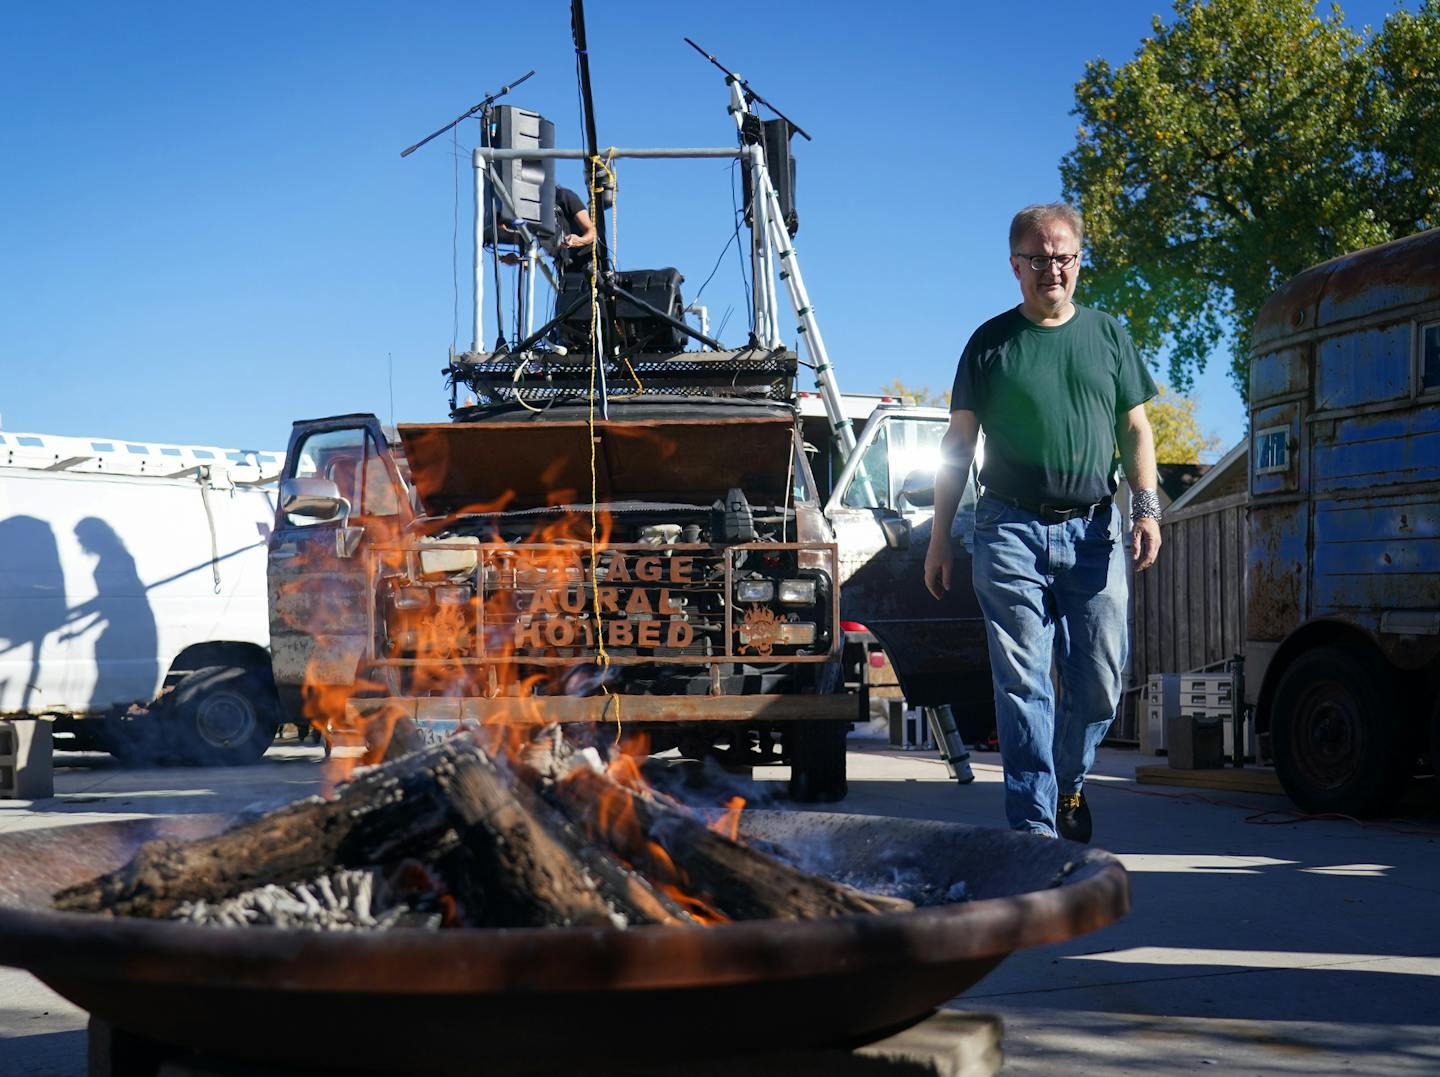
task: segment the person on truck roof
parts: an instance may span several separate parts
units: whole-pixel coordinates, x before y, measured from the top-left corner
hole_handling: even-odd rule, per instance
[[[973,583],[986,622],[1009,826],[1015,829],[1088,842],[1093,828],[1082,785],[1118,705],[1128,647],[1127,588],[1119,510],[1114,502],[1113,462],[1117,447],[1132,490],[1130,545],[1137,572],[1153,565],[1161,543],[1153,435],[1143,405],[1158,391],[1125,330],[1114,317],[1073,303],[1084,230],[1079,212],[1064,203],[1027,206],[1015,216],[1010,227],[1010,267],[1021,288],[1022,303],[979,326],[968,342],[957,365],[935,494],[935,521],[924,568],[927,588],[938,598],[950,587],[951,527],[983,427],[987,443],[975,513]],[[1057,712],[1051,665],[1059,671],[1060,699]]]
[[[591,263],[597,233],[595,225],[581,196],[571,189],[557,186],[555,193],[556,232],[559,243],[559,261],[562,272],[581,272]]]

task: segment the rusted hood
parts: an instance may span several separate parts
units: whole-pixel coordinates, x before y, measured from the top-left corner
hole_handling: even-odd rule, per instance
[[[793,421],[783,416],[595,422],[593,428],[594,489],[599,503],[627,500],[705,502],[739,486],[754,504],[783,501],[792,452]],[[592,426],[585,420],[541,422],[491,422],[400,425],[398,429],[415,485],[427,513],[441,515],[464,511],[500,511],[589,502],[592,485]]]

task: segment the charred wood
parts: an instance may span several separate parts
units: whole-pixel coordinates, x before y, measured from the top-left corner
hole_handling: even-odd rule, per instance
[[[571,821],[589,828],[592,838],[609,843],[620,857],[653,880],[672,877],[677,885],[704,905],[730,919],[772,918],[794,920],[906,910],[914,907],[909,901],[868,894],[801,870],[714,832],[696,817],[668,807],[588,768],[578,767],[552,790]]]

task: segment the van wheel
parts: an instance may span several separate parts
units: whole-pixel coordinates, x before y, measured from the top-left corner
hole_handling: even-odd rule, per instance
[[[232,666],[211,666],[188,673],[174,689],[170,705],[175,733],[186,761],[195,765],[245,765],[259,760],[273,741],[280,724],[281,713],[273,682],[268,673],[251,668]]]
[[[801,721],[786,724],[784,733],[791,769],[789,792],[791,799],[800,802],[835,802],[844,799],[848,792],[846,773],[846,739],[850,723],[843,720]]]
[[[1301,655],[1283,674],[1276,691],[1271,722],[1271,747],[1278,777],[1287,794],[1303,811],[1364,816],[1383,811],[1401,793],[1405,738],[1398,717],[1391,680],[1350,649],[1322,646]]]

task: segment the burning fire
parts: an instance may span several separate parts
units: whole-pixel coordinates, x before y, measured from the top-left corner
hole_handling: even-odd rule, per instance
[[[612,544],[613,517],[603,511],[561,513],[516,544],[448,536],[433,540],[402,531],[395,517],[363,516],[366,545],[351,562],[361,582],[358,606],[353,592],[301,596],[294,592],[334,573],[328,549],[316,545],[327,566],[298,574],[290,584],[290,608],[321,623],[385,639],[390,660],[365,663],[354,683],[345,683],[343,663],[354,655],[317,632],[303,687],[304,716],[330,745],[359,750],[332,754],[327,775],[333,789],[359,765],[383,761],[407,726],[405,705],[383,705],[362,717],[349,703],[352,697],[483,698],[492,704],[481,733],[488,749],[498,758],[521,763],[536,731],[553,723],[546,702],[558,696],[593,695],[597,687],[608,696],[609,646],[684,649],[697,639],[678,589],[705,583],[700,547],[642,550]],[[639,769],[650,748],[647,735],[620,737],[607,766],[618,792],[603,798],[590,825],[633,867],[701,923],[719,924],[728,918],[697,893],[660,844],[645,832],[628,795],[656,796]],[[711,829],[736,839],[744,799],[733,797]],[[508,494],[497,502],[470,506],[455,515],[483,517],[510,503]],[[550,505],[575,504],[576,490],[553,490]],[[619,695],[605,713],[623,721]],[[479,584],[475,591],[456,582],[468,572]],[[450,570],[426,573],[427,558]]]

